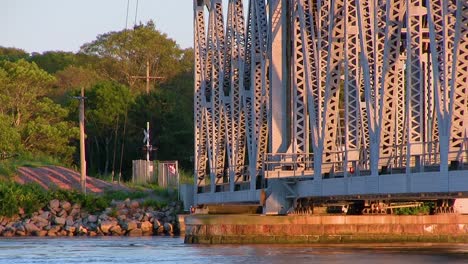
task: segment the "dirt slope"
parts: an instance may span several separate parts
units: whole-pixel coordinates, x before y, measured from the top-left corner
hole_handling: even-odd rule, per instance
[[[22,184],[26,183],[35,182],[47,189],[55,187],[68,190],[73,189],[80,190],[80,173],[63,167],[53,166],[48,166],[46,167],[33,168],[31,167],[21,167],[18,171],[18,176],[15,177],[15,181]],[[108,190],[128,190],[127,187],[111,183],[87,176],[86,183],[87,192],[98,193]]]

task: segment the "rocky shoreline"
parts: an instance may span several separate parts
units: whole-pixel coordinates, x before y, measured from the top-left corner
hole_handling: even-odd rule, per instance
[[[128,200],[117,202],[113,201],[110,207],[103,212],[91,214],[81,208],[80,204],[72,204],[67,201],[52,200],[45,208],[28,216],[20,209],[19,214],[12,217],[8,217],[0,216],[0,237],[12,237],[35,236],[43,237],[76,236],[142,236],[165,235],[178,235],[180,231],[176,214],[181,209],[181,205],[176,202],[172,202],[167,206],[156,211],[151,207],[144,207],[136,200]]]

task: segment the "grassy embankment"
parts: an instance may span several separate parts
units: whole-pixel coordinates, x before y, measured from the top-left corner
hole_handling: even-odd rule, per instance
[[[122,201],[126,199],[139,199],[143,206],[150,206],[156,209],[164,207],[170,202],[178,200],[177,191],[165,189],[153,184],[142,185],[126,184],[130,191],[106,191],[100,194],[89,194],[85,195],[78,191],[57,189],[45,190],[37,184],[25,184],[23,185],[13,182],[13,178],[18,168],[24,166],[31,167],[35,167],[55,165],[59,166],[63,165],[59,161],[49,158],[32,158],[29,156],[20,156],[0,161],[0,216],[11,216],[18,213],[18,209],[22,208],[26,214],[30,214],[44,208],[50,200],[57,199],[63,201],[80,204],[82,207],[90,212],[99,212],[110,206],[111,200]],[[181,172],[181,183],[187,183],[192,181],[191,175]],[[98,177],[102,179],[106,179],[109,177]]]

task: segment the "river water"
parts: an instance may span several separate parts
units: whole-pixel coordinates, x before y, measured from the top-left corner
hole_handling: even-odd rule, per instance
[[[285,263],[289,264],[310,263],[349,263],[353,264],[368,263],[409,263],[413,264],[446,263],[468,263],[468,244],[444,245],[419,244],[365,245],[188,245],[183,243],[183,238],[163,237],[145,237],[141,238],[113,237],[99,238],[24,238],[0,239],[0,263],[111,263],[115,264],[124,263],[201,263],[205,264],[224,263],[240,263],[244,264],[255,263]]]

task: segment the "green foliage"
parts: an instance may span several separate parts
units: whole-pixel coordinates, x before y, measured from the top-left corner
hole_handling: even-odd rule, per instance
[[[188,171],[184,170],[179,170],[179,180],[180,184],[194,184],[194,177],[192,173]]]
[[[100,196],[95,195],[93,194],[89,194],[85,195],[79,191],[73,190],[53,189],[46,192],[47,196],[46,195],[47,202],[51,200],[56,199],[62,201],[67,201],[73,204],[80,204],[82,208],[86,210],[91,213],[97,212],[103,210],[109,206],[109,201]]]
[[[87,99],[87,116],[90,121],[90,125],[99,130],[106,129],[112,131],[118,118],[122,118],[125,113],[125,109],[132,103],[132,96],[128,87],[119,84],[114,82],[100,82],[92,87],[91,90],[86,93]]]
[[[15,62],[4,61],[0,63],[0,122],[1,126],[0,131],[0,151],[11,152],[15,152],[20,151],[33,153],[36,155],[53,155],[61,158],[65,161],[71,161],[75,148],[70,145],[70,141],[78,137],[78,129],[74,127],[73,123],[66,121],[68,114],[68,110],[55,103],[49,98],[45,97],[51,86],[55,80],[55,78],[39,68],[36,64],[28,62],[24,60],[20,60]]]
[[[108,175],[110,166],[115,167],[114,158],[118,150],[117,148],[116,135],[118,136],[118,130],[124,124],[125,116],[127,110],[133,102],[133,97],[128,87],[114,82],[104,81],[96,84],[90,90],[86,92],[86,114],[87,120],[86,127],[88,136],[94,139],[94,143],[87,146],[90,157],[98,156],[89,163],[91,171],[103,175]]]
[[[29,117],[34,110],[31,107],[37,99],[46,96],[55,79],[55,78],[43,70],[39,68],[36,64],[27,62],[26,60],[20,60],[15,62],[4,61],[0,61],[0,81],[2,84],[0,87],[0,112],[9,114],[14,117],[14,124],[17,128],[23,122],[27,122]]]
[[[23,208],[25,213],[29,215],[37,211],[46,207],[49,202],[54,199],[61,201],[67,201],[73,204],[80,204],[81,208],[91,213],[94,213],[102,211],[110,206],[112,200],[122,201],[128,198],[133,200],[138,199],[142,200],[141,204],[145,207],[152,207],[157,210],[168,205],[169,199],[160,199],[161,195],[167,198],[175,199],[175,193],[171,193],[161,188],[155,188],[153,193],[146,191],[134,191],[130,192],[124,191],[108,191],[102,194],[97,195],[93,194],[89,194],[85,195],[79,191],[59,189],[44,190],[38,183],[32,183],[23,185],[9,181],[0,181],[0,216],[12,216],[19,213],[19,208]],[[110,215],[117,214],[111,212]]]
[[[71,65],[55,73],[57,81],[50,96],[61,102],[66,103],[67,95],[71,94],[75,90],[80,90],[82,86],[87,90],[97,83],[104,80],[90,67],[88,67]]]
[[[143,201],[142,205],[146,208],[151,207],[156,210],[160,209],[167,206],[169,204],[165,201],[164,201],[153,199],[147,199]]]
[[[13,122],[12,117],[0,113],[0,152],[10,153],[14,153],[20,151],[21,140],[21,136],[19,132],[12,126]]]
[[[43,98],[37,102],[36,111],[31,117],[32,117],[30,121],[22,126],[22,139],[24,148],[33,153],[42,153],[62,157],[62,160],[71,162],[71,158],[75,150],[75,147],[69,145],[71,140],[78,139],[79,135],[79,129],[72,122],[64,121],[68,116],[68,110],[55,103],[48,98]]]
[[[29,60],[30,61],[36,63],[40,67],[49,73],[53,74],[58,71],[62,70],[68,66],[76,63],[76,55],[70,52],[56,51],[48,51],[41,54],[37,53],[33,53]]]
[[[148,192],[140,191],[131,191],[133,192],[125,191],[106,191],[101,197],[107,201],[109,201],[109,202],[113,200],[118,201],[122,201],[127,199],[139,199],[147,197],[149,194]]]
[[[23,156],[29,153],[32,161],[37,157],[55,157],[61,165],[73,166],[79,163],[78,140],[78,100],[71,99],[69,95],[79,95],[74,92],[83,87],[86,89],[86,152],[88,163],[88,174],[95,175],[118,175],[120,167],[123,179],[130,179],[132,160],[143,157],[142,144],[142,130],[149,120],[151,143],[158,148],[152,158],[162,160],[179,160],[180,167],[191,170],[192,163],[190,158],[193,154],[193,49],[181,49],[174,40],[156,29],[154,23],[150,21],[146,24],[137,26],[132,29],[102,34],[93,42],[83,45],[79,53],[56,51],[29,54],[19,49],[0,47],[0,152],[18,153]],[[146,62],[150,62],[150,75],[164,77],[156,81],[151,81],[151,95],[142,95],[145,85],[144,79],[134,77],[146,75]],[[23,164],[22,157],[18,160],[0,161],[0,175],[12,175],[19,164]],[[188,181],[189,177],[182,177]]]
[[[23,186],[15,183],[9,182],[0,182],[0,215],[7,216],[11,216],[18,213],[18,208],[23,208],[25,213],[30,214],[35,211],[45,206],[47,199],[47,193],[39,185],[35,184],[28,184]]]
[[[102,211],[110,205],[109,201],[103,197],[91,194],[85,195],[80,192],[72,190],[55,189],[47,191],[37,184],[33,183],[22,185],[8,181],[2,181],[0,184],[0,216],[11,216],[19,213],[18,212],[19,208],[23,208],[25,213],[29,215],[45,207],[49,201],[56,199],[63,201],[67,201],[73,204],[80,204],[82,208],[91,213]]]
[[[13,61],[11,62],[17,61],[21,59],[27,59],[29,56],[29,54],[25,51],[21,49],[4,47],[0,47],[0,61]]]
[[[126,29],[118,32],[110,32],[105,34],[99,35],[95,41],[83,45],[79,51],[85,54],[98,56],[101,60],[99,66],[99,70],[106,76],[133,87],[137,86],[136,79],[131,77],[135,75],[144,75],[146,72],[146,64],[148,60],[150,64],[151,72],[166,78],[170,78],[176,75],[180,69],[178,66],[180,61],[183,57],[182,52],[175,41],[170,38],[156,29],[154,23],[151,21],[144,25],[140,25],[135,27],[131,30]],[[144,84],[138,87],[143,88]]]
[[[424,203],[424,204],[418,207],[414,207],[398,208],[395,209],[395,214],[400,215],[425,215],[429,214],[433,205],[434,204],[428,203]]]

